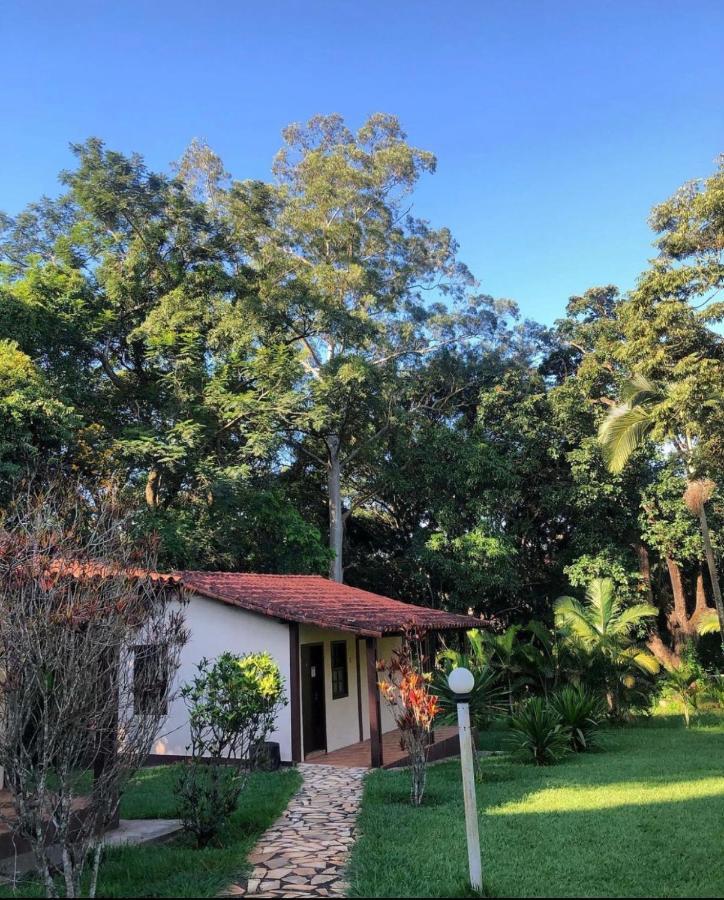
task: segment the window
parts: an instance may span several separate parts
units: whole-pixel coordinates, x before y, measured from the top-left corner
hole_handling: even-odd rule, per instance
[[[134,647],[134,668],[133,672],[134,688],[134,714],[166,714],[168,703],[168,664],[166,648],[162,646],[149,644]]]
[[[332,695],[333,699],[340,699],[348,696],[347,642],[345,641],[332,642],[331,647],[332,687]]]

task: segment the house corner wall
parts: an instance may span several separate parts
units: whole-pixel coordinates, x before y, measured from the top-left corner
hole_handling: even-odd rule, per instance
[[[288,624],[275,619],[193,594],[184,608],[186,626],[189,631],[189,640],[182,650],[179,667],[171,694],[177,695],[180,687],[195,676],[199,661],[205,657],[211,660],[226,651],[238,654],[268,651],[278,664],[284,681],[286,699],[290,701],[290,637]],[[169,703],[169,714],[152,748],[152,754],[160,756],[186,756],[190,738],[186,706],[179,695]],[[279,743],[282,761],[288,762],[292,760],[291,729],[291,706],[289,702],[278,714],[276,728],[270,739]]]

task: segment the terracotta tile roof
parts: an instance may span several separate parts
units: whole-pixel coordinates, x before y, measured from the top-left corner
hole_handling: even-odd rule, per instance
[[[468,629],[482,626],[480,620],[406,603],[332,581],[319,576],[295,575],[266,575],[238,573],[184,571],[179,573],[185,589],[212,599],[286,621],[311,624],[319,627],[348,631],[367,636],[398,633],[411,624],[431,631]]]

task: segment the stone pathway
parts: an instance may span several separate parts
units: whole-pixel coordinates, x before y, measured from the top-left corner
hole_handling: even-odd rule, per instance
[[[302,764],[298,767],[304,783],[278,821],[264,833],[249,858],[254,868],[248,880],[230,886],[224,896],[283,897],[344,897],[348,888],[345,878],[345,870],[355,833],[355,823],[361,797],[363,779],[368,769]]]

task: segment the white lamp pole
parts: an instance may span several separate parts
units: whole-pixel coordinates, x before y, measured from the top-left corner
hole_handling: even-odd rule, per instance
[[[473,674],[467,668],[459,667],[452,670],[448,678],[449,687],[456,697],[458,719],[466,829],[470,882],[473,889],[482,893],[482,867],[476,798],[472,734],[470,723],[469,699],[475,683]]]

